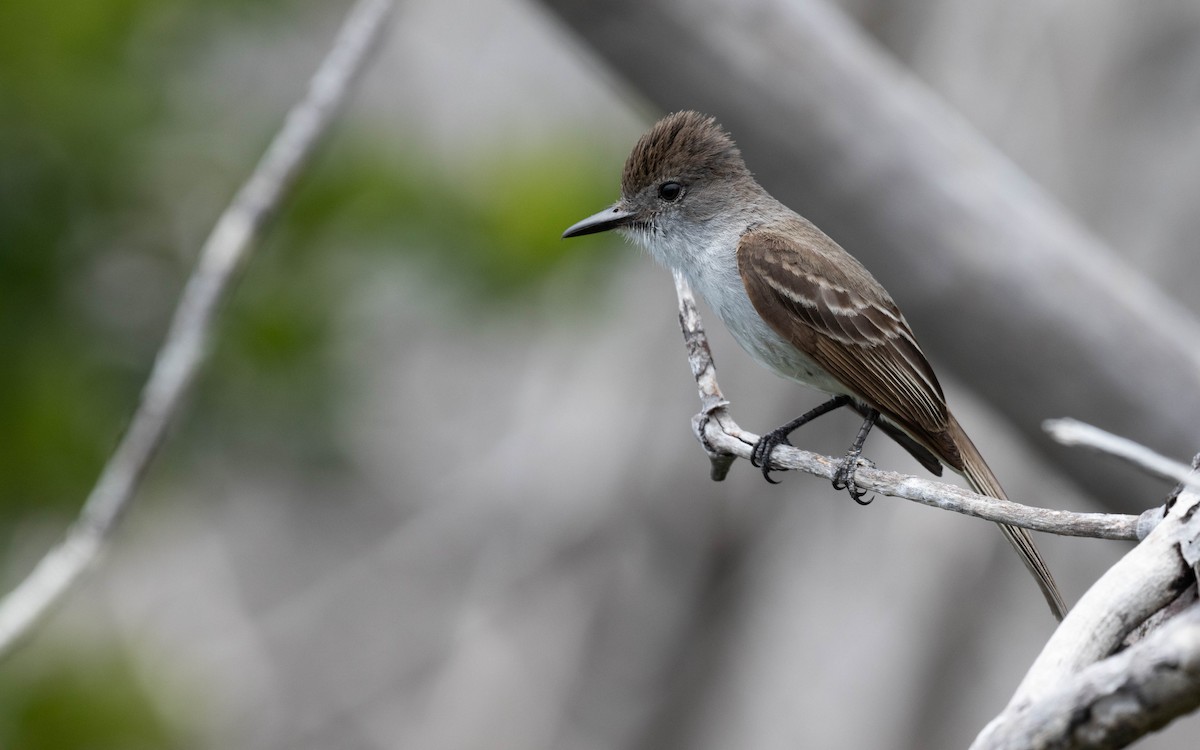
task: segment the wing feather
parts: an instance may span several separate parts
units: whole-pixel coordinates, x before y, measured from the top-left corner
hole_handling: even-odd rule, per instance
[[[891,419],[957,469],[960,462],[957,450],[947,435],[947,410],[942,389],[902,314],[882,286],[848,253],[809,223],[799,219],[794,226],[752,230],[743,235],[737,249],[739,271],[753,305],[770,327],[816,362],[866,404]]]

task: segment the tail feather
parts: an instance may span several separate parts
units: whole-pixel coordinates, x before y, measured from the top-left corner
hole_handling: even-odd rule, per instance
[[[1021,557],[1023,562],[1038,584],[1054,616],[1061,621],[1067,612],[1067,607],[1048,567],[1035,546],[1028,530],[1004,524],[997,524],[1007,540]],[[1008,499],[997,479],[977,449],[953,416],[949,414],[949,434],[959,451],[962,463],[961,472],[976,492],[1000,499]]]

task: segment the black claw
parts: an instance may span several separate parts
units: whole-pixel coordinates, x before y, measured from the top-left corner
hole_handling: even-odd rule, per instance
[[[866,506],[873,501],[873,497],[865,501],[861,499],[866,496],[867,491],[859,488],[855,481],[855,475],[866,437],[875,423],[879,416],[879,412],[873,409],[868,409],[862,426],[851,448],[835,473],[832,483],[835,490],[846,490],[857,504]]]
[[[832,481],[833,488],[838,491],[845,490],[858,505],[868,505],[873,501],[874,496],[865,501],[861,499],[867,495],[867,491],[859,488],[855,481],[855,477],[859,456],[851,451],[839,466]]]
[[[832,479],[832,485],[835,490],[840,491],[846,488],[845,469],[844,463],[840,463]]]
[[[751,465],[757,468],[761,468],[764,479],[770,484],[779,484],[780,482],[771,478],[770,472],[783,470],[772,465],[770,458],[772,451],[779,445],[791,445],[787,438],[787,433],[777,429],[760,438],[753,448],[751,458]]]
[[[854,468],[851,462],[855,460],[852,453],[846,456],[844,460],[840,462],[832,480],[832,484],[835,490],[841,491],[847,489],[853,485],[853,480]]]

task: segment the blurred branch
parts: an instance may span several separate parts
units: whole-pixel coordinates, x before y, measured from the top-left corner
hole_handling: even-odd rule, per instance
[[[1120,747],[1200,706],[1200,605],[1195,603],[1129,648],[1118,653],[1134,629],[1196,584],[1200,545],[1200,494],[1193,483],[1176,498],[1165,518],[1151,534],[1101,577],[1069,612],[1030,669],[1007,708],[984,729],[971,747],[981,749],[1038,747]]]
[[[901,304],[929,355],[955,371],[1038,445],[1049,445],[1038,426],[1048,413],[1066,413],[1098,421],[1099,409],[1114,430],[1157,445],[1190,445],[1200,418],[1200,325],[1193,316],[1080,225],[950,107],[900,65],[833,4],[819,0],[720,2],[713,0],[541,0],[659,110],[698,109],[714,115],[735,135],[748,163],[771,193],[813,220],[873,269]],[[1145,479],[1070,451],[1054,455],[1078,482],[1112,503],[1126,503],[1148,491]]]
[[[1143,445],[1074,419],[1064,418],[1043,421],[1043,428],[1055,441],[1067,446],[1082,446],[1120,458],[1152,476],[1194,486],[1197,480],[1194,470],[1185,465],[1165,457]]]
[[[359,0],[348,16],[325,59],[313,77],[305,97],[293,107],[259,164],[220,218],[202,248],[196,268],[188,280],[133,417],[63,542],[45,554],[27,578],[0,601],[0,657],[5,655],[45,617],[98,558],[126,510],[209,353],[213,328],[221,307],[253,247],[311,159],[318,142],[330,127],[383,30],[393,4],[390,0]]]
[[[959,487],[878,469],[864,464],[856,471],[855,480],[860,488],[984,519],[1055,534],[1121,540],[1137,540],[1140,523],[1138,516],[1095,513],[1078,513],[1033,507],[981,495]],[[680,312],[680,322],[687,347],[689,363],[696,379],[703,410],[693,418],[693,430],[713,462],[712,477],[719,481],[726,476],[734,457],[749,458],[758,436],[739,427],[730,415],[716,379],[714,363],[690,286],[681,274],[675,273],[675,280]],[[794,469],[831,480],[841,460],[781,445],[772,454],[772,463],[783,468]],[[1160,507],[1146,512],[1157,517],[1162,512]]]

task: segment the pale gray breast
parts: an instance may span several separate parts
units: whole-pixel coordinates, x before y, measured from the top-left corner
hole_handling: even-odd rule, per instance
[[[815,362],[773,330],[754,309],[738,271],[736,256],[737,234],[717,244],[705,247],[694,255],[682,270],[697,291],[720,318],[739,345],[759,363],[780,376],[806,384],[828,393],[839,394],[847,392],[843,387]]]

